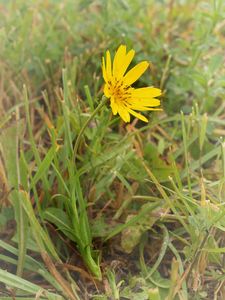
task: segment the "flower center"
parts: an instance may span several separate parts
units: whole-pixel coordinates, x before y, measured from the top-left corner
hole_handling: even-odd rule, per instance
[[[112,81],[108,81],[109,90],[111,95],[115,97],[114,98],[120,101],[126,101],[129,97],[130,99],[131,93],[131,87],[125,84],[124,83],[122,80],[117,80],[116,78]]]

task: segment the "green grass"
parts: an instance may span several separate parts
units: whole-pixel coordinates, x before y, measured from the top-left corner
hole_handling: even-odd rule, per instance
[[[225,198],[225,107],[224,103],[225,81],[224,61],[225,29],[224,23],[225,9],[224,1],[180,1],[71,1],[31,1],[19,0],[15,1],[0,1],[1,18],[0,23],[0,198],[0,299],[114,299],[121,300],[224,299],[225,268],[224,264]],[[153,85],[163,89],[162,105],[163,112],[145,113],[150,120],[148,125],[133,119],[130,125],[124,124],[120,118],[113,116],[108,104],[99,109],[81,136],[82,128],[94,112],[101,100],[103,83],[101,71],[101,58],[107,49],[114,52],[122,42],[137,53],[132,65],[142,60],[151,60],[151,69],[138,81],[137,86]]]

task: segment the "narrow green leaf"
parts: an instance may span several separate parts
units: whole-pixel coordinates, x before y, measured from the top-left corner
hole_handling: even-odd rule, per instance
[[[4,283],[7,286],[19,289],[25,291],[25,292],[34,294],[34,295],[41,291],[45,292],[43,294],[47,296],[49,300],[50,299],[53,299],[52,297],[56,297],[54,298],[55,300],[59,300],[63,299],[62,297],[53,293],[49,292],[48,291],[44,289],[39,287],[39,286],[28,281],[15,275],[10,273],[5,270],[0,269],[0,282]]]
[[[91,111],[94,111],[94,105],[92,97],[89,89],[88,85],[85,85],[84,88],[85,94],[89,105],[91,109]]]
[[[204,142],[205,140],[206,135],[206,131],[208,119],[206,112],[201,118],[199,126],[200,132],[199,137],[199,141],[200,151],[202,151]]]
[[[69,219],[67,214],[59,208],[51,207],[45,210],[43,214],[43,218],[48,221],[52,223],[69,238],[74,241],[78,241],[78,237],[73,233],[72,228],[72,224]]]
[[[41,163],[41,159],[37,148],[35,142],[32,129],[31,120],[30,121],[29,103],[28,94],[26,86],[24,85],[23,89],[23,93],[25,105],[26,118],[28,131],[31,145],[31,147],[37,166],[39,167]],[[42,178],[45,190],[48,191],[50,187],[46,175],[47,174],[43,174],[43,178]]]
[[[10,200],[12,201],[15,213],[15,216],[17,224],[17,232],[19,241],[18,246],[19,250],[17,270],[17,274],[21,276],[23,272],[24,263],[26,251],[27,229],[27,218],[23,209],[21,202],[20,195],[18,192],[19,186],[21,183],[21,174],[24,178],[20,171],[19,154],[19,138],[23,135],[24,129],[24,123],[22,119],[11,126],[2,131],[0,138],[1,150],[5,165],[8,177],[8,183],[11,189],[14,189],[10,195]],[[18,120],[18,114],[17,117]]]
[[[32,179],[31,188],[45,175],[50,165],[51,164],[58,149],[55,145],[51,147],[45,157],[41,162],[38,167],[38,169],[36,173]]]
[[[131,218],[127,223],[116,226],[109,234],[105,239],[105,241],[120,233],[123,230],[135,224],[140,220],[147,214],[152,211],[159,206],[163,204],[162,203],[160,200],[159,202],[153,203],[150,204],[148,208],[147,208],[143,211],[141,211],[138,215]]]

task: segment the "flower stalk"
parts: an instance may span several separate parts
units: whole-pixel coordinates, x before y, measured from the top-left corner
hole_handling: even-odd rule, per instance
[[[99,104],[95,109],[90,116],[83,125],[79,133],[74,146],[73,155],[73,161],[75,162],[77,155],[78,150],[82,136],[85,130],[89,124],[93,119],[95,116],[101,109],[106,103],[108,101],[108,97],[107,99],[103,94],[101,102]]]

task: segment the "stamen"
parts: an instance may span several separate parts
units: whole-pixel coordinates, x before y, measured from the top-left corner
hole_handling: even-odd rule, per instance
[[[125,85],[123,81],[124,80],[118,79],[116,77],[111,81],[112,80],[108,80],[109,90],[112,95],[119,101],[124,103],[131,98],[131,91],[130,93],[131,88],[129,85]]]

